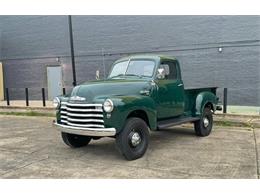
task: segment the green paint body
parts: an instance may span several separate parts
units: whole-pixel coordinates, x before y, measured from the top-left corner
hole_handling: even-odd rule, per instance
[[[184,89],[179,63],[178,59],[155,55],[140,55],[136,56],[129,56],[116,61],[114,64],[123,61],[131,59],[144,59],[153,60],[156,64],[152,78],[127,77],[118,79],[112,79],[89,81],[75,87],[69,96],[60,96],[61,101],[69,101],[69,97],[76,96],[85,97],[87,103],[103,103],[108,98],[112,100],[114,105],[114,110],[109,114],[104,111],[104,119],[105,127],[112,127],[116,128],[117,133],[122,130],[129,115],[134,112],[145,114],[148,120],[148,124],[151,130],[156,130],[158,121],[175,117],[196,117],[200,116],[206,104],[210,104],[215,112],[218,99],[216,96],[216,87],[210,88]],[[156,75],[158,67],[162,61],[173,61],[177,66],[177,79],[175,80],[157,79]],[[60,111],[57,109],[57,120],[59,123],[60,117]],[[146,94],[141,91],[149,91],[149,94]]]

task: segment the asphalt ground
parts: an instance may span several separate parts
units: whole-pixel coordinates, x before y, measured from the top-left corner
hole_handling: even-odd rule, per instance
[[[88,146],[76,149],[71,149],[62,142],[59,132],[52,127],[52,117],[42,117],[12,116],[0,115],[0,178],[259,178],[260,146],[260,128],[252,126],[241,127],[225,126],[214,126],[213,131],[210,136],[202,138],[195,136],[192,125],[179,126],[152,133],[149,147],[143,158],[133,161],[127,161],[120,155],[115,146],[115,140],[111,138],[103,138],[99,140],[92,140]]]

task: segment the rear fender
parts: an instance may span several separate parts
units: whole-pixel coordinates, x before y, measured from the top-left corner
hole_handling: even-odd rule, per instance
[[[195,114],[196,116],[200,116],[203,112],[204,109],[207,104],[211,104],[213,109],[213,113],[216,109],[216,105],[218,101],[217,97],[216,96],[216,95],[211,92],[207,92],[209,91],[205,92],[202,92],[198,94],[196,98],[195,109]]]

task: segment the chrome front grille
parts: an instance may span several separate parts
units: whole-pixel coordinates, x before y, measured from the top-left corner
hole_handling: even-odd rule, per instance
[[[77,127],[92,128],[104,128],[103,112],[102,105],[103,104],[80,104],[64,102],[61,102],[61,112],[60,110],[61,116],[61,123],[65,125]]]

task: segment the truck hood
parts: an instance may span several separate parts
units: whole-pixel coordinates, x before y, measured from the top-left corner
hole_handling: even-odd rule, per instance
[[[140,91],[143,90],[149,90],[151,87],[151,81],[143,80],[122,80],[117,79],[113,80],[107,80],[93,81],[87,82],[78,86],[76,86],[73,90],[71,94],[71,98],[73,96],[85,97],[87,102],[94,102],[97,100],[104,99],[113,96],[135,95],[140,95]]]

